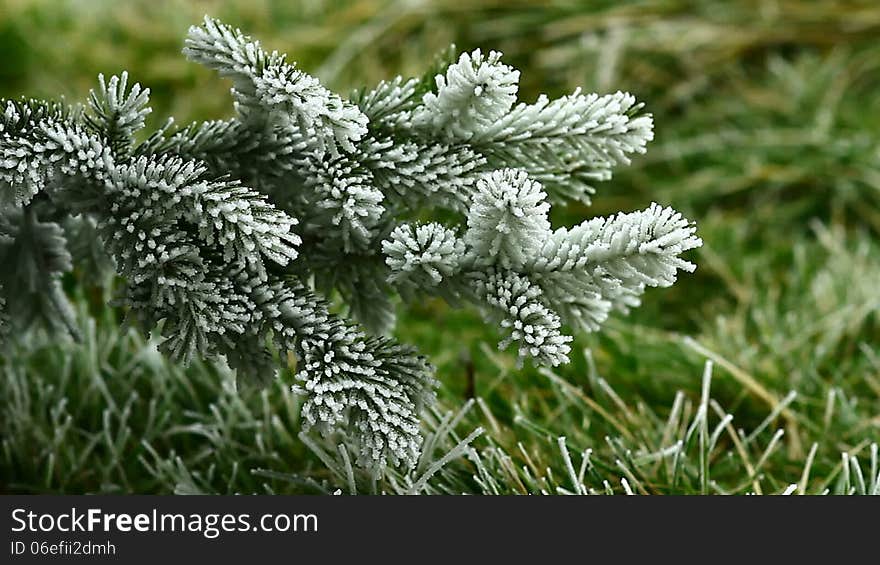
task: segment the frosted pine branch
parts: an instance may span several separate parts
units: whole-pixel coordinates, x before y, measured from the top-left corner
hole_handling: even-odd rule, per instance
[[[619,92],[610,95],[584,94],[577,90],[572,94],[553,101],[542,95],[534,104],[520,104],[510,112],[473,137],[471,143],[484,148],[491,161],[523,168],[547,186],[553,199],[557,201],[568,199],[581,200],[587,203],[595,190],[592,184],[596,181],[609,180],[613,166],[629,164],[631,155],[645,152],[647,142],[653,139],[653,121],[651,115],[640,115],[641,106],[631,94]]]
[[[353,98],[358,104],[361,110],[368,118],[372,126],[379,125],[394,127],[411,119],[411,111],[416,107],[417,101],[416,96],[419,84],[418,79],[405,79],[399,76],[389,81],[382,81],[374,90],[354,93]]]
[[[701,246],[702,242],[695,234],[696,227],[671,208],[665,208],[653,203],[647,210],[630,213],[623,213],[607,218],[598,218],[587,221],[571,229],[560,228],[548,239],[529,268],[537,272],[565,271],[587,269],[595,270],[600,269],[621,280],[630,280],[649,286],[669,286],[675,282],[677,270],[692,272],[697,266],[679,257],[681,253]]]
[[[390,281],[396,284],[425,289],[438,285],[446,278],[454,276],[458,273],[465,246],[453,231],[439,224],[433,223],[418,226],[402,225],[397,227],[383,243],[383,251],[387,257],[386,261],[391,270]]]
[[[358,447],[359,464],[379,473],[387,463],[411,468],[419,460],[420,410],[434,398],[433,368],[409,346],[390,341],[398,302],[430,295],[478,308],[502,333],[500,347],[512,347],[519,361],[551,366],[567,362],[574,331],[596,331],[612,312],[635,307],[646,287],[671,285],[679,273],[695,267],[681,255],[701,245],[693,225],[671,209],[658,206],[554,229],[549,221],[551,203],[590,199],[598,183],[643,150],[652,136],[652,119],[630,94],[573,94],[553,101],[545,96],[530,104],[517,101],[519,74],[496,52],[466,52],[423,77],[396,77],[345,99],[279,54],[224,23],[208,18],[185,38],[184,56],[232,80],[232,117],[176,127],[171,119],[137,143],[149,110],[149,89],[129,84],[128,74],[99,80],[85,111],[38,100],[0,101],[0,259],[4,267],[0,276],[0,327],[23,328],[34,322],[74,336],[79,326],[60,279],[73,268],[115,271],[124,281],[117,302],[133,323],[161,338],[160,349],[176,360],[224,358],[243,384],[263,385],[275,377],[288,351],[297,355],[295,393],[303,395],[303,423]],[[331,314],[326,297],[342,298],[346,317]]]
[[[142,89],[139,84],[132,85],[131,91],[127,91],[128,73],[124,72],[119,76],[113,76],[106,83],[103,74],[98,74],[99,89],[90,91],[89,105],[91,114],[85,116],[86,122],[98,133],[106,138],[112,144],[117,144],[116,151],[121,153],[129,150],[133,134],[143,128],[145,118],[152,110],[148,106],[150,89]]]
[[[241,115],[247,119],[279,125],[285,128],[298,129],[318,153],[330,152],[335,155],[340,148],[349,152],[354,150],[354,145],[366,132],[367,119],[357,107],[324,88],[317,79],[286,63],[283,55],[263,51],[259,43],[250,39],[240,31],[206,16],[203,27],[194,26],[190,28],[183,53],[191,60],[217,70],[221,75],[232,78],[235,85],[233,91]]]
[[[532,283],[526,276],[510,271],[490,272],[487,277],[477,279],[474,284],[475,291],[479,297],[495,310],[494,315],[499,318],[501,327],[508,332],[508,336],[498,345],[502,350],[512,343],[517,347],[519,361],[532,357],[538,364],[554,366],[567,362],[572,337],[561,332],[561,321],[558,315],[546,305],[540,288]]]
[[[538,363],[555,365],[566,361],[570,337],[561,333],[562,320],[581,331],[596,331],[615,309],[624,313],[637,305],[646,287],[668,286],[674,283],[679,270],[690,272],[696,267],[679,255],[701,245],[694,226],[675,211],[655,204],[643,211],[590,220],[572,229],[562,228],[552,231],[547,216],[549,208],[543,188],[523,171],[506,169],[492,172],[478,182],[467,218],[467,227],[460,243],[460,261],[444,256],[443,264],[456,266],[444,275],[421,283],[422,291],[468,299],[492,316],[501,316],[502,327],[512,332],[501,344],[518,343],[519,358],[533,356]],[[396,229],[384,246],[388,264],[392,271],[389,280],[397,284],[408,279],[409,273],[421,260],[419,242],[411,236],[413,227]]]
[[[495,264],[507,268],[520,268],[536,254],[542,242],[550,236],[551,228],[548,218],[549,205],[545,200],[546,196],[540,184],[529,179],[527,173],[520,170],[504,169],[488,174],[478,182],[467,218],[467,229],[464,239],[478,263]]]
[[[515,102],[520,72],[500,62],[501,53],[493,51],[486,56],[478,49],[470,53],[463,53],[457,62],[448,67],[445,74],[436,76],[437,93],[429,92],[424,95],[421,106],[414,112],[413,121],[418,127],[442,131],[448,138],[466,141],[492,126],[493,122],[507,114]]]
[[[11,318],[24,325],[37,321],[50,329],[78,338],[79,332],[72,306],[64,293],[60,278],[73,267],[62,229],[57,223],[41,221],[32,210],[17,209],[0,216],[0,265],[5,266],[0,271],[0,287],[9,299],[0,313],[4,324]]]

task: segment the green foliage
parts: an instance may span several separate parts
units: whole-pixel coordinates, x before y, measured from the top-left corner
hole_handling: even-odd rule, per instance
[[[437,51],[454,41],[462,52],[491,48],[503,51],[505,64],[520,69],[519,98],[531,102],[541,92],[561,96],[582,85],[600,93],[622,88],[649,102],[657,130],[647,154],[615,172],[615,181],[591,206],[553,207],[552,225],[576,224],[591,216],[646,208],[653,200],[670,203],[700,222],[699,271],[646,302],[622,324],[613,313],[600,334],[573,341],[573,362],[550,373],[515,368],[515,354],[499,354],[484,345],[500,338],[471,311],[452,309],[437,299],[420,300],[400,313],[396,334],[429,355],[438,367],[440,414],[456,414],[470,393],[480,397],[420,465],[424,471],[481,425],[486,431],[471,443],[482,462],[481,485],[473,481],[478,467],[467,455],[451,460],[427,482],[429,492],[577,492],[583,452],[592,448],[582,483],[590,490],[624,492],[623,477],[631,490],[675,494],[704,492],[780,492],[868,492],[873,443],[879,442],[880,353],[876,295],[880,266],[876,133],[880,128],[880,49],[876,41],[880,9],[872,0],[701,2],[470,2],[318,1],[91,3],[11,0],[0,17],[0,47],[9,56],[0,69],[0,95],[84,98],[99,72],[118,73],[124,67],[153,90],[150,129],[171,113],[188,121],[227,117],[228,84],[180,59],[180,36],[207,11],[261,36],[269,48],[287,52],[326,85],[339,92],[397,74],[418,75]],[[30,398],[29,403],[8,404],[0,421],[5,431],[1,481],[7,491],[312,492],[352,491],[343,457],[333,441],[313,443],[326,462],[295,440],[297,404],[279,385],[255,396],[233,393],[214,369],[197,363],[184,371],[151,353],[156,373],[131,360],[142,350],[129,340],[116,346],[121,355],[103,360],[98,346],[73,346],[31,338],[24,350],[3,358],[4,398]],[[147,409],[131,420],[132,437],[118,444],[133,455],[111,466],[102,445],[125,427],[100,415],[127,402],[125,367],[144,372],[136,381],[142,406],[171,386],[179,396],[156,402],[156,412],[170,414],[164,424],[150,429]],[[700,372],[707,357],[714,361],[709,408],[709,440],[726,412],[733,415],[702,464],[698,427],[673,474],[673,452],[652,461],[650,456],[684,438],[702,403]],[[385,172],[390,186],[408,186],[434,157],[420,151],[421,159]],[[85,364],[82,383],[97,379],[93,387],[59,379],[71,361],[90,355],[101,361],[99,372]],[[384,107],[358,102],[365,111],[394,125],[395,104]],[[77,425],[66,428],[48,417],[62,399]],[[459,154],[445,164],[467,170],[482,165],[473,155]],[[89,268],[78,266],[62,280],[69,286],[90,280]],[[433,88],[433,76],[457,59],[448,57],[413,91]],[[376,486],[386,492],[408,491],[406,480],[391,471],[396,483]],[[224,119],[201,134],[223,144]],[[368,477],[354,469],[357,492],[373,492]],[[58,460],[80,463],[88,472],[62,473]],[[89,302],[98,320],[111,315],[98,299]],[[82,296],[74,298],[79,326],[87,320]],[[118,335],[115,319],[98,327],[98,335]],[[677,403],[681,415],[668,434],[666,423]],[[145,452],[137,437],[142,429],[156,455]],[[438,419],[427,413],[424,432],[430,436]],[[729,429],[744,430],[741,453]],[[263,157],[255,151],[241,160],[246,164]],[[595,369],[579,353],[589,348]],[[419,265],[436,264],[429,253]]]
[[[519,73],[501,62],[498,52],[465,54],[436,77],[436,87],[417,97],[416,80],[395,79],[358,98],[364,108],[326,89],[320,81],[236,29],[206,16],[203,25],[189,28],[183,55],[231,80],[235,114],[231,120],[206,122],[172,133],[169,123],[138,144],[134,135],[145,127],[150,91],[135,83],[129,90],[127,73],[100,80],[85,111],[36,100],[0,100],[0,183],[5,260],[19,265],[2,287],[20,307],[7,311],[23,330],[39,315],[75,336],[71,312],[57,279],[72,267],[62,226],[37,218],[78,215],[97,228],[93,231],[124,283],[120,303],[143,330],[162,335],[161,349],[176,361],[222,357],[243,377],[262,383],[273,377],[273,352],[294,352],[299,361],[295,391],[307,397],[302,412],[305,427],[357,437],[357,463],[380,474],[388,463],[412,468],[419,457],[419,410],[433,402],[435,381],[424,359],[390,339],[365,335],[391,329],[396,276],[384,267],[401,263],[400,255],[382,256],[383,238],[400,219],[428,208],[469,208],[464,244],[449,247],[446,260],[461,264],[444,283],[447,297],[463,296],[495,312],[509,336],[500,344],[517,343],[519,357],[554,366],[568,361],[570,337],[562,333],[560,312],[573,325],[592,331],[614,305],[634,306],[646,286],[670,286],[678,269],[694,269],[677,255],[701,245],[693,227],[676,212],[658,207],[579,225],[571,239],[564,228],[551,235],[546,195],[534,176],[555,187],[555,200],[580,199],[593,188],[579,185],[583,178],[608,179],[612,165],[625,163],[652,138],[652,122],[630,94],[571,96],[515,106]],[[425,187],[465,171],[455,161],[462,154],[478,155],[480,164],[438,190],[450,196],[432,203],[418,192],[402,197],[383,172],[420,160],[421,154],[444,155],[440,160],[408,171],[413,187]],[[318,278],[326,295],[341,291],[364,330],[329,312],[326,302],[308,288]],[[252,153],[263,157],[245,164]]]
[[[574,371],[521,371],[509,359],[484,346],[477,378],[478,399],[464,402],[451,385],[441,391],[441,408],[427,413],[420,459],[412,473],[390,470],[381,480],[352,465],[352,444],[296,436],[301,406],[280,381],[261,391],[235,389],[231,371],[197,362],[186,369],[169,362],[135,332],[121,332],[110,310],[101,310],[97,320],[81,312],[83,343],[76,348],[36,334],[13,350],[15,365],[4,364],[0,391],[7,400],[0,422],[4,427],[2,481],[15,491],[48,492],[332,493],[593,493],[877,493],[878,433],[873,421],[880,407],[880,351],[862,342],[860,356],[851,356],[839,367],[821,362],[829,349],[858,347],[860,334],[876,331],[876,313],[863,317],[821,316],[808,328],[796,320],[773,319],[773,312],[813,290],[818,301],[828,297],[821,289],[841,288],[851,280],[850,265],[859,265],[859,275],[880,276],[880,250],[864,236],[848,241],[839,233],[822,231],[819,242],[799,245],[799,274],[780,284],[766,270],[754,273],[769,295],[730,318],[719,330],[727,339],[693,338],[620,323],[590,340]],[[786,382],[775,381],[764,366],[767,353],[753,354],[741,346],[761,320],[761,334],[792,354],[794,366],[820,368],[821,372],[798,375],[782,372]],[[847,296],[837,292],[825,306],[835,313]],[[458,359],[441,363],[441,370],[453,375]],[[435,337],[450,341],[449,334],[433,332]]]

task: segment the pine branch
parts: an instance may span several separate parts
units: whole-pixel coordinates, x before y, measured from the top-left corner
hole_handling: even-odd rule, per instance
[[[0,262],[4,267],[0,272],[0,285],[10,299],[4,309],[4,314],[24,327],[37,322],[53,330],[78,340],[80,336],[73,309],[62,288],[61,276],[73,268],[61,227],[54,223],[40,221],[35,210],[30,207],[26,209],[16,209],[0,215]]]
[[[491,315],[501,313],[502,327],[513,332],[502,344],[519,343],[519,359],[532,356],[536,363],[555,365],[564,361],[569,337],[560,333],[562,320],[581,331],[597,331],[614,309],[624,313],[637,305],[646,287],[673,285],[679,269],[690,272],[696,267],[679,255],[702,245],[693,225],[673,210],[653,205],[644,211],[590,220],[572,229],[560,228],[551,232],[547,215],[549,208],[542,186],[523,171],[504,169],[488,174],[478,182],[467,218],[467,229],[460,240],[449,230],[438,225],[398,227],[382,245],[391,271],[389,278],[405,296],[413,296],[415,289],[446,297],[465,298]],[[523,333],[534,331],[540,338]]]
[[[505,169],[488,174],[478,182],[467,218],[467,230],[463,239],[478,264],[498,265],[504,268],[520,268],[537,253],[541,243],[550,236],[550,223],[548,219],[549,204],[545,202],[546,196],[541,185],[529,179],[524,171]]]
[[[183,49],[186,57],[232,80],[235,117],[173,129],[173,119],[136,144],[148,112],[148,90],[128,83],[127,74],[100,80],[85,113],[42,101],[0,101],[0,260],[17,267],[0,272],[0,327],[24,325],[37,318],[71,334],[78,327],[59,281],[73,264],[98,272],[111,267],[125,281],[117,302],[136,325],[161,337],[161,349],[174,359],[225,358],[242,386],[264,384],[276,376],[280,357],[292,350],[298,358],[296,391],[305,396],[302,411],[304,424],[358,445],[360,464],[379,474],[387,463],[411,468],[419,459],[421,407],[432,402],[435,383],[430,366],[409,347],[375,335],[392,332],[398,296],[412,300],[426,294],[476,306],[505,333],[500,346],[514,345],[518,359],[551,366],[567,362],[572,338],[562,326],[593,332],[614,312],[635,307],[646,287],[672,285],[679,271],[695,267],[681,255],[701,245],[693,225],[673,210],[659,206],[552,230],[550,202],[589,201],[594,185],[643,150],[652,136],[652,120],[630,94],[573,94],[553,101],[543,95],[534,104],[517,103],[519,72],[502,62],[499,52],[446,53],[423,78],[393,78],[346,100],[322,86],[319,81],[232,27],[207,17],[202,26],[191,27]],[[349,320],[331,313],[326,297],[342,301]]]
[[[671,208],[664,208],[654,203],[647,210],[587,221],[571,229],[561,228],[553,233],[529,267],[536,272],[583,270],[605,273],[631,285],[658,286],[670,286],[675,282],[678,269],[691,273],[697,266],[679,257],[682,253],[700,246],[703,242],[695,235],[696,227]]]
[[[187,58],[217,71],[223,76],[232,78],[235,85],[233,91],[239,113],[248,122],[277,124],[300,131],[313,149],[320,154],[328,152],[335,156],[341,149],[349,152],[354,151],[353,143],[361,139],[366,132],[367,119],[357,107],[345,101],[322,86],[318,80],[286,63],[283,55],[263,51],[259,43],[250,39],[241,32],[206,16],[203,27],[191,26],[183,52]]]
[[[465,244],[457,237],[453,231],[439,224],[432,223],[418,226],[404,225],[397,227],[383,243],[382,249],[386,256],[386,262],[391,270],[389,281],[409,290],[434,288],[444,280],[455,276],[459,273],[461,260],[464,254]]]
[[[439,131],[451,140],[468,141],[491,126],[494,122],[507,114],[515,102],[518,89],[519,72],[500,62],[501,53],[493,51],[486,56],[478,49],[470,53],[463,53],[457,62],[448,66],[445,73],[435,76],[437,92],[427,92],[422,99],[422,103],[413,113],[412,123],[418,128]]]
[[[512,343],[517,345],[519,361],[531,356],[538,364],[554,366],[567,362],[572,337],[561,333],[561,319],[545,304],[540,287],[533,284],[526,277],[511,271],[490,271],[487,276],[478,278],[473,283],[475,291],[479,297],[495,310],[495,315],[500,317],[500,326],[510,334],[499,345],[500,350]]]
[[[563,185],[566,176],[572,176],[581,181],[581,186],[576,191],[560,186],[561,192],[553,194],[556,200],[574,198],[589,203],[589,196],[595,191],[583,181],[610,179],[613,166],[630,163],[630,154],[644,153],[647,142],[653,139],[653,121],[651,115],[641,114],[642,104],[638,104],[632,95],[620,92],[603,96],[595,94],[585,95],[578,90],[572,94],[553,101],[542,95],[535,104],[520,104],[511,111],[474,135],[470,142],[485,151],[490,161],[523,168],[552,186]]]
[[[281,282],[265,268],[264,258],[285,265],[295,259],[299,239],[291,230],[296,221],[267,203],[265,197],[228,179],[208,180],[204,163],[173,156],[126,157],[117,155],[96,136],[75,123],[46,118],[19,130],[21,137],[40,140],[39,160],[52,163],[52,174],[65,181],[55,189],[55,199],[77,213],[93,215],[98,221],[100,235],[126,283],[123,303],[145,329],[162,328],[162,350],[182,361],[224,353],[238,369],[253,361],[252,369],[265,370],[267,355],[254,347],[272,333],[281,348],[294,350],[306,361],[315,350],[340,356],[348,376],[341,386],[365,390],[370,403],[382,407],[390,421],[375,423],[373,414],[347,402],[358,400],[353,393],[341,398],[332,418],[323,412],[312,419],[315,424],[335,425],[350,411],[364,445],[363,461],[385,462],[386,456],[403,464],[414,464],[413,446],[419,446],[416,403],[431,397],[419,386],[433,386],[428,365],[386,341],[374,341],[327,313],[327,306],[296,282]],[[331,375],[315,371],[307,361],[299,378],[311,382]],[[335,385],[329,390],[316,388],[315,406],[322,405],[321,395],[335,392]],[[388,396],[388,390],[401,388],[411,393]],[[49,275],[32,278],[51,282]],[[373,388],[380,385],[378,396],[373,397]],[[66,270],[66,262],[53,270]]]
[[[35,125],[47,119],[64,120],[72,117],[73,112],[62,105],[43,101],[23,99],[19,101],[2,100],[3,113],[0,117],[0,207],[21,207],[27,205],[35,195],[44,190],[50,184],[56,173],[56,166],[45,153],[44,141],[50,141],[40,137],[32,138],[22,135],[23,132],[30,132]],[[84,156],[95,156],[91,148],[84,148]]]
[[[144,127],[144,120],[152,110],[148,106],[150,89],[143,89],[136,83],[127,94],[128,73],[124,72],[119,76],[112,76],[107,84],[102,73],[98,76],[99,90],[90,92],[89,105],[91,113],[85,115],[85,121],[94,131],[105,138],[115,154],[126,154],[131,148],[133,135]]]

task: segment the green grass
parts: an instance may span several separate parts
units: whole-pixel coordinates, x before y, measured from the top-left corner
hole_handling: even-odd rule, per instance
[[[878,493],[880,425],[880,159],[880,45],[880,6],[868,1],[684,2],[679,1],[562,3],[417,1],[203,2],[96,2],[6,0],[0,14],[0,51],[8,55],[0,72],[0,96],[85,96],[97,73],[128,72],[154,91],[154,125],[172,113],[180,122],[229,114],[228,85],[183,60],[179,53],[184,29],[207,12],[243,27],[342,91],[398,73],[417,74],[445,44],[500,49],[523,73],[523,98],[561,94],[578,86],[601,91],[630,89],[655,113],[656,139],[643,156],[602,186],[591,208],[573,206],[554,214],[557,225],[660,201],[696,218],[705,246],[691,257],[700,267],[670,289],[649,291],[631,316],[615,318],[601,333],[578,337],[571,364],[552,371],[515,368],[513,356],[495,351],[498,335],[470,311],[456,311],[435,300],[402,308],[398,336],[430,355],[442,383],[439,407],[425,416],[426,450],[418,469],[405,477],[392,470],[378,483],[348,464],[344,438],[299,438],[298,400],[287,391],[288,371],[268,390],[235,392],[228,370],[199,363],[186,368],[170,365],[139,334],[119,328],[118,313],[103,306],[109,297],[78,271],[66,283],[79,304],[84,343],[71,345],[34,332],[15,342],[0,362],[0,490],[16,492],[351,492],[582,493]]]

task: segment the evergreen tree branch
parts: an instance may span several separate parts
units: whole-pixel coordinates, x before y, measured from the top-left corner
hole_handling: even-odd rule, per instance
[[[652,136],[652,118],[630,94],[573,94],[554,100],[542,96],[532,104],[517,101],[519,74],[496,52],[446,53],[425,77],[409,79],[398,77],[344,99],[279,55],[226,24],[210,18],[189,30],[183,54],[233,81],[234,117],[173,128],[173,119],[136,144],[149,110],[148,89],[128,85],[127,74],[99,80],[85,112],[41,100],[0,101],[0,260],[17,268],[0,273],[0,329],[41,319],[54,329],[75,333],[77,325],[59,280],[73,262],[112,268],[125,280],[117,300],[132,321],[162,337],[161,350],[177,360],[224,357],[243,384],[263,384],[278,374],[278,354],[293,351],[298,358],[296,391],[305,395],[302,412],[304,424],[358,445],[360,464],[379,473],[387,463],[413,467],[419,459],[419,409],[432,401],[436,384],[429,364],[412,349],[381,336],[393,330],[397,296],[413,300],[424,293],[476,306],[506,333],[499,346],[514,345],[518,359],[551,366],[567,362],[572,338],[562,326],[594,332],[612,312],[636,307],[645,288],[672,285],[679,272],[695,269],[682,255],[701,245],[693,224],[671,209],[658,206],[553,230],[549,220],[551,203],[591,199],[595,184],[645,149]],[[343,300],[348,319],[334,314],[323,296]]]

